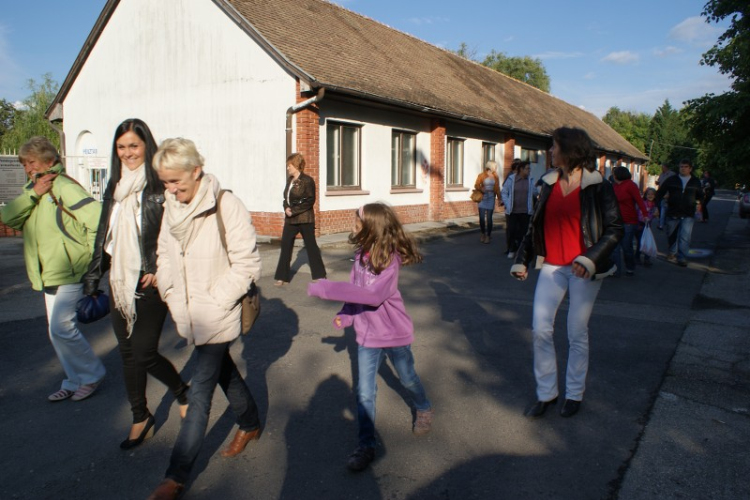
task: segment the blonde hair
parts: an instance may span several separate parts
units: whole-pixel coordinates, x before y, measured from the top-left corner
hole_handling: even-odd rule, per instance
[[[306,163],[305,159],[301,153],[293,153],[287,157],[286,165],[290,164],[296,168],[300,173],[304,172]]]
[[[349,241],[361,251],[360,260],[361,264],[369,267],[377,275],[390,265],[394,254],[398,254],[403,265],[422,262],[422,256],[411,236],[406,233],[396,214],[392,208],[382,203],[371,203],[360,207],[355,213],[361,222],[361,229],[356,233],[350,234]],[[365,253],[370,253],[366,260]]]
[[[171,138],[163,141],[160,145],[153,159],[153,168],[158,172],[161,170],[178,170],[189,171],[196,167],[203,167],[205,159],[198,152],[194,142],[188,139],[180,138]]]
[[[496,161],[490,160],[485,163],[485,170],[490,170],[493,172],[497,172],[498,167],[498,163]]]
[[[56,148],[46,137],[40,136],[34,136],[21,146],[18,153],[19,161],[23,164],[28,160],[32,158],[44,163],[52,162],[55,163],[59,162],[59,155]]]

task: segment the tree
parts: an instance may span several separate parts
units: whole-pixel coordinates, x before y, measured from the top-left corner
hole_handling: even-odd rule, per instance
[[[13,121],[15,116],[16,110],[13,104],[4,99],[0,99],[0,142],[3,136],[12,128]]]
[[[697,149],[694,142],[689,137],[685,111],[678,111],[673,108],[667,99],[664,104],[656,110],[649,127],[649,136],[653,144],[650,148],[649,155],[654,166],[666,163],[674,168],[682,158],[687,158],[694,162],[694,166],[696,166]]]
[[[505,53],[492,50],[488,56],[481,63],[481,64],[513,78],[529,84],[547,93],[550,91],[550,79],[541,60],[537,58],[532,58],[528,56],[518,57],[507,57]]]
[[[703,55],[701,65],[717,66],[720,72],[732,78],[731,90],[720,95],[710,94],[688,101],[686,113],[691,137],[702,143],[701,161],[717,177],[723,180],[725,186],[738,182],[747,184],[750,179],[750,143],[747,139],[747,132],[750,128],[750,37],[750,4],[745,0],[710,0],[705,6],[702,14],[708,22],[719,22],[727,18],[731,20],[728,28],[718,39],[716,44]]]
[[[649,154],[650,146],[650,125],[652,117],[645,113],[637,113],[630,111],[622,111],[616,106],[609,109],[602,120],[627,140],[644,154]]]
[[[46,136],[58,149],[60,144],[59,134],[54,130],[44,115],[59,89],[58,83],[51,79],[51,74],[47,73],[43,77],[43,83],[37,84],[32,78],[28,82],[28,87],[32,94],[23,101],[23,107],[15,112],[12,122],[12,127],[0,137],[0,149],[17,150],[32,136]]]
[[[458,49],[454,53],[468,60],[476,62],[475,56],[476,58],[477,49],[472,47],[471,49],[465,42],[461,42]]]

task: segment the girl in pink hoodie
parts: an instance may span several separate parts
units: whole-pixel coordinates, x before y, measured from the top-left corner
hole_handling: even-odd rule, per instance
[[[411,349],[413,338],[413,323],[405,309],[403,300],[397,286],[400,266],[421,262],[422,258],[414,242],[406,233],[392,208],[382,203],[374,203],[361,206],[355,214],[355,225],[348,241],[356,246],[355,261],[350,276],[350,282],[334,282],[323,279],[308,286],[308,295],[345,303],[332,322],[338,330],[354,325],[358,347],[358,374],[357,397],[359,432],[359,445],[349,457],[347,465],[350,470],[363,471],[374,458],[376,441],[374,425],[375,417],[376,373],[387,355],[396,370],[403,385],[412,395],[417,414],[412,430],[417,436],[430,432],[433,410],[414,367],[414,359]]]

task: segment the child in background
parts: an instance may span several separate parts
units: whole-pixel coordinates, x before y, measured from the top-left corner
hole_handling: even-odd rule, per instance
[[[638,264],[640,261],[640,244],[641,238],[645,229],[646,223],[654,219],[658,220],[659,214],[659,209],[655,202],[656,192],[654,188],[648,187],[643,196],[644,202],[647,209],[647,213],[643,215],[641,208],[637,205],[638,219],[638,226],[636,230],[636,246],[635,259]],[[652,267],[651,258],[647,255],[644,254],[644,258],[643,265],[646,267]]]
[[[359,445],[348,458],[347,468],[354,471],[364,470],[374,458],[376,445],[375,430],[376,375],[381,364],[387,355],[396,370],[402,384],[411,393],[416,411],[413,434],[422,435],[430,432],[433,415],[433,409],[414,367],[414,359],[411,349],[413,338],[413,323],[406,311],[398,286],[400,266],[421,262],[422,258],[414,242],[405,232],[394,211],[384,204],[374,203],[361,206],[356,213],[354,227],[348,241],[356,246],[354,263],[350,276],[350,282],[334,282],[323,279],[308,286],[308,295],[336,301],[343,301],[344,305],[333,321],[338,330],[354,324],[358,346],[358,369],[357,402],[359,430]]]

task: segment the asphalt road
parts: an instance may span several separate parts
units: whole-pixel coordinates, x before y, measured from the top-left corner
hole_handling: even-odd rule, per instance
[[[418,439],[411,434],[411,413],[393,370],[385,366],[380,372],[376,427],[381,444],[376,461],[367,471],[355,475],[345,469],[346,457],[356,445],[355,402],[352,385],[356,347],[353,331],[337,332],[330,324],[339,304],[307,297],[305,290],[310,277],[302,252],[292,284],[281,289],[271,285],[278,249],[263,245],[262,314],[252,333],[233,344],[232,352],[259,404],[265,433],[239,457],[225,460],[217,453],[234,434],[233,419],[221,390],[215,394],[209,430],[185,498],[332,499],[596,499],[617,498],[658,393],[693,310],[716,245],[734,208],[729,195],[713,200],[710,224],[695,224],[692,248],[707,250],[691,259],[689,268],[679,268],[659,258],[651,269],[637,268],[635,276],[604,281],[590,324],[591,359],[586,395],[579,415],[565,420],[552,410],[539,420],[523,418],[523,410],[535,399],[530,324],[536,272],[524,283],[509,277],[510,261],[501,254],[504,236],[500,228],[489,246],[480,244],[477,231],[437,236],[422,245],[425,263],[402,269],[401,288],[416,328],[414,348],[417,369],[436,411],[432,434]],[[93,398],[80,402],[49,403],[45,396],[57,389],[63,372],[47,338],[43,296],[31,290],[26,280],[20,238],[0,238],[0,419],[5,423],[0,443],[0,499],[143,499],[161,481],[180,422],[177,408],[165,387],[150,379],[148,390],[150,408],[157,420],[156,436],[126,453],[117,446],[125,438],[131,421],[115,339],[107,320],[83,328],[108,370],[105,382]],[[168,323],[162,338],[162,351],[189,379],[192,351]],[[322,249],[330,280],[348,279],[351,249],[339,246]],[[556,321],[558,357],[562,367],[567,355],[565,302]],[[660,250],[665,250],[665,237],[657,234]]]

